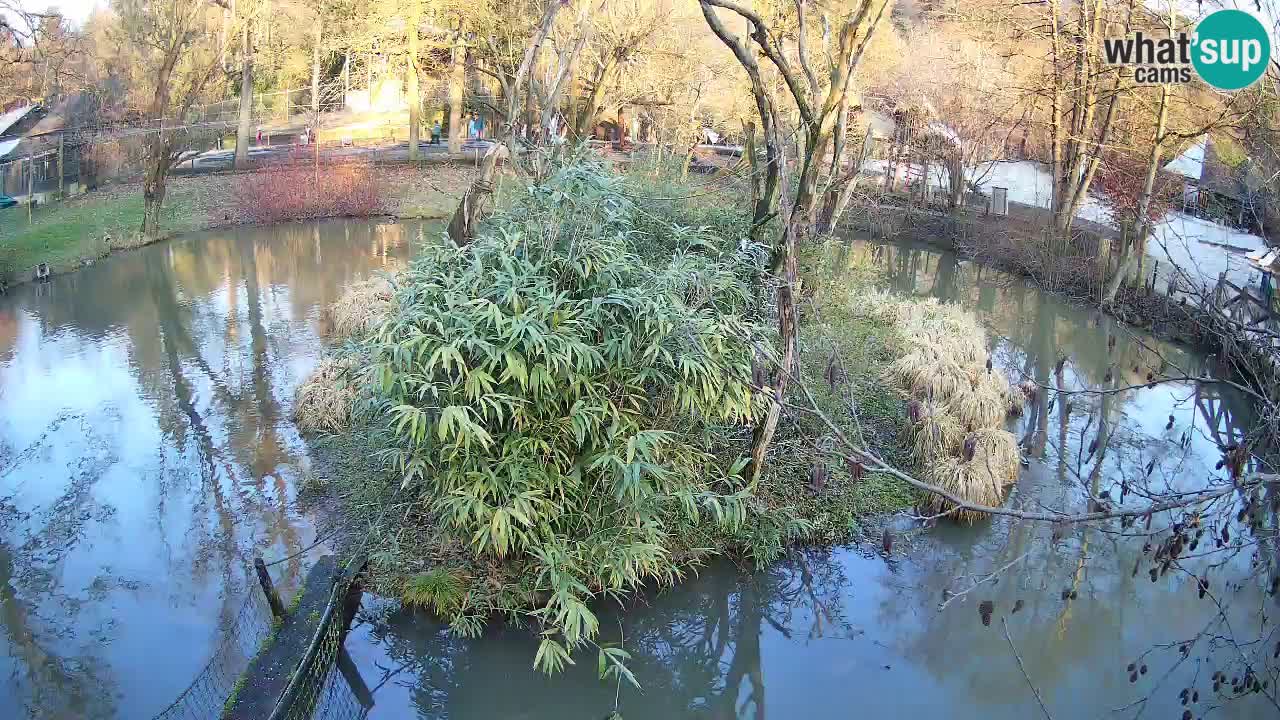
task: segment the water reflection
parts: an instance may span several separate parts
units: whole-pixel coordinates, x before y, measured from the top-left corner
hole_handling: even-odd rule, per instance
[[[123,254],[45,285],[22,286],[0,301],[0,643],[0,702],[18,717],[147,718],[170,702],[206,663],[222,627],[243,599],[245,557],[290,555],[315,539],[309,521],[295,506],[295,482],[306,467],[305,446],[288,416],[294,389],[320,356],[319,313],[347,283],[402,263],[414,244],[434,234],[420,225],[333,222],[204,234]],[[304,571],[305,555],[278,569],[285,588],[293,587]]]
[[[1276,708],[1258,696],[1234,702],[1211,697],[1204,679],[1237,655],[1228,644],[1210,650],[1206,635],[1222,631],[1210,604],[1198,597],[1193,576],[1176,572],[1152,579],[1132,572],[1142,547],[1110,530],[1055,533],[1052,527],[1003,519],[967,528],[948,525],[904,532],[893,562],[852,549],[808,550],[754,574],[727,563],[715,564],[675,589],[646,596],[625,611],[601,608],[604,639],[624,639],[643,692],[598,681],[595,655],[583,655],[562,675],[548,679],[530,669],[537,639],[529,630],[495,627],[474,642],[453,638],[432,622],[372,598],[347,644],[376,693],[372,718],[604,718],[617,706],[627,718],[814,718],[875,717],[1024,718],[1044,716],[1027,680],[1034,682],[1055,717],[1180,717],[1184,709],[1177,692],[1198,678],[1204,696],[1193,712],[1235,718],[1262,717]],[[1031,460],[1009,502],[1057,507],[1080,507],[1091,494],[1119,496],[1123,480],[1147,473],[1174,488],[1194,485],[1216,471],[1219,447],[1253,423],[1248,404],[1232,393],[1174,383],[1049,403],[1046,392],[1013,427]],[[1115,389],[1143,383],[1150,370],[1201,372],[1204,359],[1014,280],[928,249],[856,243],[833,250],[829,263],[871,258],[885,271],[888,285],[899,292],[956,301],[976,310],[991,329],[993,355],[1010,376],[1057,388]],[[1219,595],[1234,628],[1255,627],[1275,604],[1252,584]],[[1181,663],[1177,643],[1200,637],[1190,660]],[[1138,658],[1150,669],[1131,684],[1126,666]],[[983,624],[979,606],[991,601],[991,624]],[[1230,562],[1247,566],[1247,552]]]

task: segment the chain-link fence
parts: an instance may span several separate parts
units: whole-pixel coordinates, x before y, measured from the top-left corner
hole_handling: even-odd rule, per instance
[[[275,707],[269,720],[364,720],[373,704],[372,696],[343,645],[350,622],[359,603],[360,594],[354,573],[345,573],[335,580],[323,612],[315,624],[303,655],[297,658],[288,682],[278,698],[267,698],[269,707]],[[234,618],[223,627],[221,641],[209,661],[188,686],[161,712],[153,716],[151,720],[215,720],[224,716],[242,693],[255,692],[255,678],[248,676],[255,657],[266,648],[275,627],[271,607],[263,591],[251,586]],[[295,628],[311,627],[310,623],[297,620]]]
[[[210,720],[220,717],[228,700],[235,692],[238,681],[272,630],[272,614],[263,594],[251,587],[242,605],[233,621],[224,629],[220,644],[207,664],[186,689],[163,711],[154,716],[153,720]]]
[[[24,156],[10,157],[0,162],[0,194],[12,197],[21,197],[46,193],[65,192],[84,182],[84,174],[89,168],[83,157],[88,146],[83,142],[59,143],[56,149],[42,149]]]
[[[339,581],[333,588],[332,594],[305,655],[301,659],[270,720],[311,720],[315,718],[329,720],[363,719],[372,705],[372,701],[350,662],[340,662],[340,657],[345,655],[343,644],[352,613],[349,582]]]

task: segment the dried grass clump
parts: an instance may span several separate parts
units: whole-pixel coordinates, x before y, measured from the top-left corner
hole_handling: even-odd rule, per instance
[[[935,348],[921,347],[907,354],[891,363],[886,374],[890,382],[905,390],[918,399],[944,402],[954,395],[968,380],[963,368]]]
[[[857,313],[865,317],[889,323],[900,323],[901,300],[885,290],[877,290],[864,295],[860,294],[853,308]]]
[[[925,374],[914,381],[910,387],[911,394],[917,398],[933,400],[939,402],[947,402],[965,389],[970,382],[965,370],[961,365],[949,359],[945,359],[934,365],[931,372]]]
[[[958,452],[964,437],[964,429],[941,407],[933,404],[921,403],[918,411],[919,421],[908,427],[910,444],[916,457],[923,458],[940,457]]]
[[[1021,411],[1026,398],[1021,388],[1012,387],[1005,375],[990,368],[985,331],[971,314],[958,307],[931,300],[897,301],[894,309],[878,305],[875,311],[897,323],[908,351],[889,366],[885,379],[913,398],[908,442],[931,481],[952,495],[972,504],[995,506],[1003,502],[1008,487],[1016,480],[1020,467],[1020,456],[1015,437],[1003,428],[1007,415]],[[959,521],[972,523],[984,514],[970,510],[956,510],[950,500],[931,495],[925,509],[934,514],[955,510],[950,516]]]
[[[1021,415],[1025,406],[1027,406],[1027,396],[1023,395],[1021,388],[1009,385],[1009,379],[1002,377],[1005,381],[1005,405],[1010,415]]]
[[[976,372],[971,371],[970,376],[974,386],[980,391],[1002,399],[1004,406],[1004,415],[1020,415],[1023,409],[1026,398],[1018,388],[1010,384],[1007,378],[1000,372],[992,370]]]
[[[965,429],[971,431],[983,428],[1001,428],[1006,417],[1008,405],[1005,397],[982,383],[974,384],[970,383],[965,385],[946,402],[947,409]]]
[[[931,482],[951,494],[968,502],[995,507],[1003,502],[1007,485],[985,467],[980,457],[968,462],[952,457],[945,457],[930,465],[926,471]],[[931,514],[949,513],[954,520],[971,524],[986,517],[984,513],[967,509],[957,509],[955,504],[938,495],[930,495],[925,502],[925,511]]]
[[[322,360],[312,373],[299,387],[296,393],[293,416],[300,430],[312,432],[338,432],[348,427],[356,397],[356,390],[349,377],[349,362],[326,357]]]
[[[964,439],[962,456],[967,456],[972,452],[972,461],[987,469],[1006,486],[1016,481],[1020,466],[1020,454],[1016,440],[1012,434],[1002,429],[984,428],[971,433]]]
[[[376,277],[371,279],[355,283],[347,287],[342,296],[326,310],[324,319],[327,333],[336,338],[346,338],[371,332],[390,316],[393,309],[394,288],[388,279],[381,277]]]

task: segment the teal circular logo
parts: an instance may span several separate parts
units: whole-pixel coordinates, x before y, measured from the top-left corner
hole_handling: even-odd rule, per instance
[[[1236,90],[1249,86],[1263,75],[1271,58],[1270,38],[1264,26],[1255,16],[1240,10],[1226,9],[1212,12],[1198,24],[1193,42],[1192,63],[1197,72],[1205,82],[1220,90]]]

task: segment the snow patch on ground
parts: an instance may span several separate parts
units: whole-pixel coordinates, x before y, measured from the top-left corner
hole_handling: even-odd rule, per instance
[[[1152,237],[1148,242],[1147,255],[1163,263],[1171,261],[1192,278],[1210,286],[1215,285],[1221,272],[1227,272],[1227,278],[1241,287],[1260,283],[1261,272],[1247,260],[1245,253],[1266,247],[1264,240],[1258,236],[1172,210],[1152,227]],[[975,181],[988,195],[993,187],[1007,187],[1009,200],[1044,208],[1049,207],[1052,196],[1052,181],[1045,165],[1032,161],[1001,161],[978,166],[971,172]],[[1111,214],[1096,198],[1088,197],[1076,217],[1116,227]]]
[[[1244,254],[1267,247],[1263,239],[1255,235],[1172,210],[1153,227],[1147,250],[1148,256],[1162,263],[1172,262],[1190,277],[1208,286],[1215,285],[1220,274],[1226,271],[1228,280],[1240,286],[1257,285],[1262,277],[1260,271]],[[1052,196],[1052,179],[1046,167],[1040,163],[1026,160],[984,163],[967,171],[968,179],[989,195],[994,187],[1007,188],[1009,201],[1048,209]],[[1078,218],[1116,227],[1110,211],[1093,196],[1083,202],[1077,214]],[[944,167],[934,166],[929,169],[929,185],[941,188],[948,187],[949,175]],[[887,160],[868,160],[864,166],[864,170],[884,175],[888,166]],[[915,165],[912,169],[917,176],[923,169]]]

